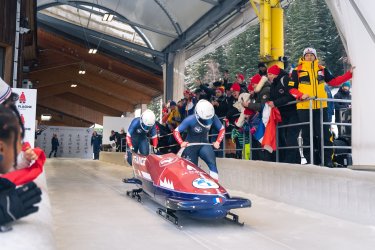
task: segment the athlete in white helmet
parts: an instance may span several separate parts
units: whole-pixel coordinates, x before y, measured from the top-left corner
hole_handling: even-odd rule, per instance
[[[153,147],[157,148],[158,140],[155,125],[155,119],[156,121],[155,115],[152,111],[147,109],[143,112],[141,117],[134,118],[129,127],[128,132],[126,138],[127,143],[130,150],[128,152],[128,157],[127,159],[129,164],[131,165],[131,152],[133,151],[140,154],[145,155],[149,155],[149,141],[147,135],[149,134],[152,139],[152,143]]]
[[[196,105],[194,114],[187,117],[182,122],[174,131],[174,137],[181,147],[186,147],[190,143],[209,143],[208,135],[212,125],[215,126],[219,133],[217,138],[213,145],[216,149],[220,149],[220,144],[224,137],[225,133],[225,129],[215,114],[214,108],[212,104],[206,100],[200,100]],[[208,145],[194,145],[196,146],[191,146],[185,149],[182,156],[188,159],[196,165],[198,165],[198,157],[201,157],[207,164],[210,170],[210,176],[216,180],[218,180],[218,173],[216,165],[216,157],[213,148]],[[187,130],[187,137],[184,141],[179,133]]]

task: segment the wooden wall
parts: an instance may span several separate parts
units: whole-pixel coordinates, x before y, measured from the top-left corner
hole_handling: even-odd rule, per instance
[[[13,50],[15,38],[16,24],[16,16],[17,0],[1,0],[0,3],[0,46],[5,47],[5,56],[4,75],[4,79],[7,83],[11,84],[12,77],[13,57]]]

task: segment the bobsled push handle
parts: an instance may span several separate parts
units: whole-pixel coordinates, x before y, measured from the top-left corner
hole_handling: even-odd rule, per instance
[[[185,148],[192,146],[207,145],[213,146],[213,144],[211,143],[188,143],[186,147],[182,148],[178,151],[177,156],[181,157],[183,152],[184,152]]]

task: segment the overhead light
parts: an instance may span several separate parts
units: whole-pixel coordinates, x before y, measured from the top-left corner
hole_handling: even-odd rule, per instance
[[[109,13],[105,13],[102,19],[102,21],[104,21],[111,22],[114,16],[114,15]]]
[[[89,52],[87,53],[92,54],[96,54],[97,53],[97,49],[89,49]]]
[[[77,84],[71,84],[71,86],[72,88],[76,88],[77,86]]]
[[[52,115],[48,114],[42,114],[41,116],[41,120],[44,121],[50,121],[52,117]]]
[[[79,74],[85,74],[87,72],[84,70],[79,70]]]

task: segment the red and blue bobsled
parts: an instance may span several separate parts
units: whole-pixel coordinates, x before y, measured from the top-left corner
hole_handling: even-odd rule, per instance
[[[234,221],[238,222],[238,217],[230,212],[231,209],[250,207],[252,202],[249,199],[230,197],[227,191],[204,171],[191,162],[179,156],[172,153],[161,155],[152,154],[147,156],[140,155],[133,152],[132,157],[132,164],[134,171],[134,178],[126,179],[125,182],[137,184],[140,189],[133,190],[132,197],[137,196],[139,201],[141,199],[138,192],[142,191],[149,195],[154,201],[164,207],[168,218],[170,215],[176,219],[175,223],[177,224],[177,218],[173,212],[185,213],[194,218],[209,219],[217,219],[226,217],[231,214]],[[162,215],[161,210],[158,214]]]

